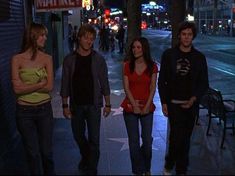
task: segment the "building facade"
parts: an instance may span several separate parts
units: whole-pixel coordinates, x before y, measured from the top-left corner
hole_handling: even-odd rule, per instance
[[[218,35],[235,37],[235,0],[194,0],[194,17],[198,27],[198,31],[199,31],[204,34]]]

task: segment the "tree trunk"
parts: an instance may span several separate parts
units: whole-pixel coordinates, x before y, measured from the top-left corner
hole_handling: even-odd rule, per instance
[[[172,47],[176,46],[178,43],[178,38],[177,34],[178,26],[180,22],[184,21],[185,17],[186,7],[186,0],[169,0],[169,11],[170,17],[172,28]]]
[[[127,0],[127,23],[128,27],[127,32],[127,44],[126,49],[128,49],[131,42],[134,38],[141,36],[141,0]]]

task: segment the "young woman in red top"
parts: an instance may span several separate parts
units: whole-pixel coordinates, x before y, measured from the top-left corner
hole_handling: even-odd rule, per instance
[[[134,39],[130,47],[130,48],[128,61],[124,63],[123,78],[124,88],[126,96],[121,105],[124,110],[124,119],[128,135],[129,144],[131,161],[132,165],[132,171],[134,174],[141,175],[143,174],[150,175],[152,152],[152,139],[153,113],[155,109],[155,105],[153,103],[153,98],[155,93],[157,76],[158,69],[151,57],[149,44],[146,38],[141,37]],[[141,128],[142,146],[140,143],[139,123],[140,121]]]

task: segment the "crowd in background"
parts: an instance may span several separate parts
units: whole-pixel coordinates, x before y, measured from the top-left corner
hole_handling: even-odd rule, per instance
[[[121,24],[117,30],[110,29],[108,25],[104,25],[101,27],[97,26],[97,31],[99,39],[99,50],[109,52],[107,51],[114,52],[116,48],[117,50],[118,48],[118,53],[122,54],[124,52],[125,44],[125,30],[122,24]],[[75,50],[77,44],[78,26],[76,25],[72,26],[72,24],[69,24],[68,33],[68,38],[69,48],[70,52]]]

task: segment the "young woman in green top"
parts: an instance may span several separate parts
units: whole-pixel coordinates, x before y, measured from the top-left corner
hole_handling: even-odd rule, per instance
[[[12,80],[13,88],[17,98],[16,117],[17,126],[22,138],[26,152],[29,167],[31,175],[54,174],[54,165],[52,153],[52,144],[53,122],[53,114],[51,104],[51,98],[49,94],[53,87],[53,65],[51,56],[43,52],[43,48],[47,39],[47,30],[45,25],[33,23],[26,31],[24,38],[21,52],[12,58]]]

